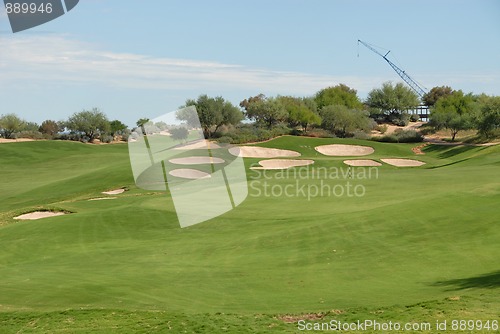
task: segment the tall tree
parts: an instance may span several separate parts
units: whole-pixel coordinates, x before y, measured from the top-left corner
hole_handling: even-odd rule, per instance
[[[472,94],[465,95],[460,89],[459,91],[455,91],[450,95],[438,99],[430,114],[430,122],[437,128],[443,128],[451,130],[452,140],[453,142],[459,131],[472,129],[475,125],[477,116],[474,101]]]
[[[1,135],[5,138],[12,138],[12,137],[14,133],[22,130],[24,125],[26,124],[26,122],[13,113],[12,113],[0,116],[0,131]]]
[[[222,125],[237,124],[243,119],[243,113],[230,102],[219,96],[214,98],[206,95],[200,95],[197,100],[189,99],[185,102],[185,107],[195,106],[202,129],[206,138],[211,138],[219,129]],[[188,119],[188,113],[183,113],[181,109],[177,114],[177,119],[185,121],[189,123],[193,121]]]
[[[305,133],[306,133],[310,125],[317,125],[321,123],[321,119],[319,115],[312,110],[316,110],[316,105],[313,100],[287,96],[281,96],[277,98],[281,102],[288,114],[288,122],[290,126],[294,127],[300,125]]]
[[[331,105],[323,107],[320,112],[322,119],[322,127],[331,131],[340,137],[346,137],[352,135],[356,131],[367,131],[371,129],[371,125],[373,121],[368,117],[369,113],[366,111],[350,109],[343,105]]]
[[[321,90],[317,92],[315,96],[315,100],[317,104],[318,109],[322,108],[329,105],[341,105],[345,106],[350,109],[361,109],[363,106],[357,95],[357,91],[351,88],[344,84],[340,84],[335,86],[326,88]]]
[[[268,98],[261,94],[255,97],[250,98],[241,102],[240,104],[246,111],[245,113],[246,117],[257,122],[258,123],[263,124],[270,128],[274,125],[279,122],[286,121],[288,114],[285,108],[278,98]]]
[[[40,132],[49,136],[52,138],[60,131],[59,125],[56,121],[52,120],[46,120],[44,121],[43,121],[39,128],[39,130]]]
[[[480,108],[481,113],[479,117],[478,128],[480,134],[485,137],[489,139],[496,138],[500,137],[500,96],[490,96],[492,97],[483,98],[483,101],[481,101]]]
[[[438,100],[442,97],[448,96],[452,94],[453,93],[453,89],[451,87],[447,86],[437,86],[432,88],[429,92],[424,95],[422,99],[425,105],[426,105],[430,107],[434,106]]]
[[[127,129],[127,125],[118,120],[114,120],[110,122],[109,123],[109,127],[111,136],[115,137],[114,136],[121,133],[123,130]]]
[[[66,125],[68,129],[74,132],[80,132],[85,134],[85,136],[89,138],[89,142],[93,142],[96,138],[103,134],[108,132],[110,128],[109,122],[106,115],[97,108],[93,108],[92,110],[84,110],[80,112],[72,114],[67,121]]]
[[[382,88],[376,88],[369,92],[366,102],[367,105],[373,108],[379,109],[386,113],[393,114],[401,113],[406,110],[414,108],[419,105],[419,99],[418,95],[402,83],[398,83],[394,86],[391,82],[383,83]]]

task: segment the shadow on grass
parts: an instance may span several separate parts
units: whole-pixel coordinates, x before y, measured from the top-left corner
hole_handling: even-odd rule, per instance
[[[437,156],[442,159],[449,158],[466,152],[472,150],[477,149],[477,147],[466,145],[452,146],[448,146],[444,145],[434,144],[435,145],[430,145],[425,147],[423,150],[426,153],[437,153]]]
[[[472,288],[484,288],[491,289],[500,288],[500,270],[495,272],[490,273],[479,276],[466,278],[448,280],[446,281],[439,281],[433,284],[435,286],[446,286],[451,288],[447,290],[460,290]]]

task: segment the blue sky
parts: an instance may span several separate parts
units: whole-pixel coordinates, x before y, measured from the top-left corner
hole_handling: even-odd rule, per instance
[[[440,85],[446,85],[469,92],[500,95],[500,0],[473,1],[447,0],[365,1],[305,0],[229,1],[222,0],[202,1],[153,0],[147,1],[81,0],[78,6],[62,17],[33,29],[12,34],[4,9],[0,9],[0,114],[13,112],[30,121],[59,120],[84,109],[98,107],[112,119],[119,119],[131,126],[141,117],[152,118],[176,109],[188,98],[196,98],[199,94],[220,95],[237,104],[243,99],[256,94],[310,96],[323,87],[344,83],[357,90],[363,100],[369,91],[387,81],[399,82],[399,78],[384,60],[356,42],[360,39],[391,50],[390,58],[427,89]]]

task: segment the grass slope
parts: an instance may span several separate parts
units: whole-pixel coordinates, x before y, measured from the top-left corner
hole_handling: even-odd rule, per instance
[[[416,158],[428,164],[418,168],[399,168],[383,165],[371,179],[355,178],[351,180],[331,177],[323,181],[312,176],[280,178],[277,171],[263,173],[249,172],[251,186],[247,200],[234,210],[203,224],[184,229],[179,228],[169,195],[135,189],[130,170],[126,145],[95,146],[64,142],[32,142],[0,145],[2,190],[0,194],[0,285],[0,326],[7,331],[85,332],[86,328],[108,328],[168,332],[169,326],[192,332],[213,332],[213,328],[226,328],[228,332],[291,332],[295,327],[276,318],[272,314],[323,312],[325,318],[356,319],[371,316],[379,318],[423,320],[438,316],[459,316],[465,307],[473,319],[491,316],[488,310],[499,310],[498,290],[500,286],[498,257],[500,236],[498,205],[500,198],[500,147],[469,147],[427,146],[423,156],[414,156],[410,144],[391,144],[352,140],[302,138],[286,136],[258,145],[296,150],[315,161],[315,168],[345,168],[341,158],[326,157],[313,150],[316,145],[339,143],[371,145],[376,152],[366,158],[403,157]],[[263,196],[265,182],[271,187],[299,184],[306,186],[343,185],[347,182],[365,187],[364,197],[304,196]],[[12,216],[38,208],[55,208],[76,213],[37,221],[15,222]],[[125,186],[131,189],[114,201],[87,201],[102,191]],[[247,159],[248,167],[260,159]],[[446,298],[461,296],[460,301],[451,301]],[[334,309],[343,310],[341,314],[326,312]]]

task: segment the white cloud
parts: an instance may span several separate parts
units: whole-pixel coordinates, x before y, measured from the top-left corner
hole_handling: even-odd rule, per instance
[[[47,35],[31,37],[8,37],[1,41],[0,68],[2,72],[0,83],[7,84],[27,84],[62,85],[74,83],[98,84],[116,87],[146,89],[197,89],[201,92],[204,88],[217,86],[221,89],[242,89],[257,92],[265,91],[286,94],[311,94],[321,88],[342,82],[362,90],[368,90],[380,83],[380,78],[363,79],[349,76],[339,77],[294,72],[276,71],[208,61],[151,57],[146,55],[126,53],[115,53],[105,50],[100,50],[94,46],[74,41],[63,36]]]

